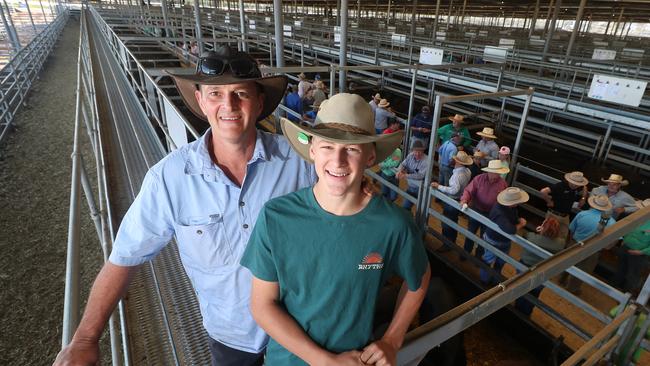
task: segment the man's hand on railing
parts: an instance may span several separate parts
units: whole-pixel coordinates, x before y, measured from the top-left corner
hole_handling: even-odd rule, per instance
[[[53,366],[80,366],[99,365],[99,349],[98,342],[79,340],[73,339],[70,344],[62,349],[57,356],[56,360],[54,362]]]

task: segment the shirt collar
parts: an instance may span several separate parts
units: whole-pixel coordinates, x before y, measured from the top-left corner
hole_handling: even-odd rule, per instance
[[[209,128],[199,139],[197,144],[188,149],[186,158],[185,173],[191,175],[205,174],[214,175],[215,170],[219,174],[223,174],[222,170],[212,161],[208,148],[209,144],[209,139],[212,139],[211,128]],[[251,158],[247,164],[251,164],[260,160],[269,161],[270,157],[266,144],[266,140],[263,134],[257,129],[256,136],[255,147]]]

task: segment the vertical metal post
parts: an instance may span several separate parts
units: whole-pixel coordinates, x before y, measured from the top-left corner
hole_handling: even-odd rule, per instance
[[[544,32],[543,30],[542,36],[546,35],[546,34],[548,30],[551,19],[551,15],[554,3],[554,0],[550,0],[549,3],[545,20]]]
[[[620,24],[621,23],[624,12],[624,8],[622,7],[619,14],[613,33],[614,37],[615,36],[617,35]]]
[[[242,43],[242,49],[244,52],[248,52],[248,48],[246,38],[246,21],[245,17],[244,4],[243,0],[239,0],[239,6],[240,24],[240,28]]]
[[[433,38],[435,41],[437,29],[439,18],[439,12],[441,0],[437,0],[436,5],[435,16],[433,28]]]
[[[165,0],[161,0],[161,8],[163,19],[163,24],[165,31],[165,36],[168,37],[174,37],[174,33],[170,31],[170,25],[168,20],[167,7],[167,1]]]
[[[410,40],[408,41],[412,42],[416,32],[416,17],[417,5],[418,1],[416,0],[411,0],[413,1],[412,8],[411,22],[410,35]]]
[[[10,24],[7,20],[5,14],[4,7],[8,8],[6,1],[3,0],[3,4],[0,4],[0,15],[2,19],[3,24],[8,35],[11,43],[14,48],[14,52],[18,52],[21,48],[20,43],[12,23]],[[10,12],[9,14],[9,19],[11,20]]]
[[[386,23],[387,27],[390,21],[391,2],[391,0],[388,0],[386,16]]]
[[[39,0],[39,5],[40,5],[43,16],[44,21],[47,23],[47,18],[42,2],[42,0]]]
[[[555,6],[553,13],[553,16],[551,20],[550,25],[548,32],[546,36],[546,40],[544,48],[542,55],[541,61],[542,65],[546,60],[547,53],[548,53],[554,32],[562,1],[563,0],[557,0]],[[544,69],[540,69],[540,76],[543,70]]]
[[[574,25],[569,42],[567,48],[564,61],[565,64],[568,64],[568,60],[572,51],[573,46],[575,42],[576,36],[578,35],[581,24],[582,18],[587,0],[581,0],[579,7]]]
[[[449,31],[449,28],[451,21],[452,16],[453,0],[450,0],[448,11],[448,16],[446,24],[446,31]]]
[[[422,189],[420,190],[423,197],[417,202],[422,203],[416,207],[416,224],[421,225],[426,225],[427,211],[430,203],[429,194],[429,190],[431,181],[434,162],[433,160],[435,153],[435,141],[437,138],[437,131],[439,127],[440,118],[442,111],[442,107],[444,103],[444,99],[440,95],[436,95],[435,100],[435,104],[433,116],[431,134],[429,142],[427,159],[429,159],[429,167],[426,172]]]
[[[284,50],[283,33],[283,23],[282,4],[282,0],[273,0],[274,24],[275,36],[276,58],[276,67],[284,67],[284,59],[283,54]]]
[[[536,0],[536,3],[533,15],[530,26],[529,34],[529,38],[531,37],[534,31],[536,25],[538,14],[539,14],[540,0]]]
[[[519,126],[513,150],[511,163],[511,167],[515,167],[517,165],[517,161],[524,132],[526,124],[529,111],[530,105],[532,101],[534,90],[533,88],[529,88],[525,104],[523,109]],[[509,175],[509,184],[512,180],[512,176],[514,175]]]
[[[35,36],[37,33],[37,29],[34,22],[30,8],[28,2],[28,0],[25,0],[25,3],[28,13],[33,29],[35,33]]]
[[[462,27],[464,28],[465,16],[466,7],[467,3],[467,0],[464,0],[462,10],[461,20],[460,22]]]
[[[339,71],[339,92],[341,93],[346,91],[346,72],[343,68],[347,63],[347,48],[348,26],[348,0],[340,0],[340,5],[341,23],[340,27],[341,33],[340,45],[339,60],[339,64],[341,68]]]
[[[361,0],[357,0],[357,24],[360,25],[361,17]]]
[[[409,102],[409,108],[406,123],[405,129],[404,144],[404,157],[410,152],[410,134],[412,117],[414,113],[414,101],[415,97],[416,85],[418,70],[418,65],[416,64],[412,70],[412,76],[410,93]]]
[[[203,41],[201,24],[200,9],[199,0],[194,0],[195,22],[195,34],[199,49],[199,55],[203,53],[204,46],[203,45]]]

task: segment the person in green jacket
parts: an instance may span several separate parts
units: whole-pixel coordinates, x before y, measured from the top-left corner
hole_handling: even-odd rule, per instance
[[[458,146],[459,150],[463,150],[471,155],[472,151],[471,146],[472,140],[468,129],[462,126],[464,119],[464,115],[457,114],[448,118],[453,122],[441,127],[437,130],[437,135],[439,140],[441,144],[449,140],[454,132],[458,132],[463,136],[462,145]]]
[[[380,171],[380,176],[381,176],[391,183],[398,186],[399,182],[396,177],[396,170],[399,165],[401,161],[402,156],[402,152],[400,148],[396,148],[392,154],[379,164]],[[391,189],[386,185],[382,185],[382,196],[394,202],[397,197],[397,192]]]
[[[648,221],[623,237],[623,242],[621,247],[616,248],[616,250],[619,260],[616,272],[614,276],[614,285],[627,292],[635,292],[639,290],[642,284],[642,274],[648,265],[648,256],[650,256],[650,221]]]

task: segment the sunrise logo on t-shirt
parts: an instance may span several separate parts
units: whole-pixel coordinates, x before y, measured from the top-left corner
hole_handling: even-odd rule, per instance
[[[380,254],[375,252],[371,252],[363,258],[362,262],[358,266],[358,270],[378,270],[382,269],[384,265],[383,258]]]

